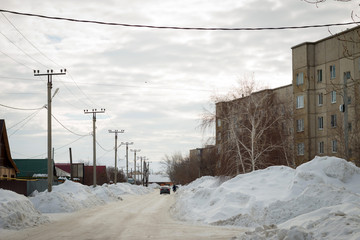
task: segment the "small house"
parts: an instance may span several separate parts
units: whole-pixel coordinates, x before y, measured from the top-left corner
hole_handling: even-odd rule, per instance
[[[10,148],[4,119],[0,119],[0,179],[5,180],[15,179],[17,173],[19,173],[19,170],[16,165],[11,156]]]

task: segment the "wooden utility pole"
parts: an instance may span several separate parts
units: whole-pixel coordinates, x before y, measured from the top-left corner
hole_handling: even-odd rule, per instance
[[[96,119],[96,114],[99,113],[105,113],[105,109],[102,109],[98,111],[97,109],[92,109],[92,111],[86,110],[84,110],[84,113],[87,114],[92,113],[93,115],[93,187],[96,187],[96,125],[95,127]]]
[[[115,130],[109,130],[109,133],[115,133],[115,166],[114,181],[115,185],[117,182],[117,175],[118,171],[117,166],[117,141],[118,135],[116,134],[120,133],[124,133],[124,130],[119,130],[121,131]]]
[[[47,116],[48,138],[47,137],[48,147],[47,151],[48,164],[47,169],[48,167],[48,192],[52,192],[53,172],[53,161],[51,152],[52,150],[52,139],[51,118],[52,120],[51,107],[52,99],[55,95],[57,93],[58,89],[55,92],[53,96],[51,96],[52,82],[52,76],[55,75],[65,75],[66,73],[66,69],[62,69],[61,68],[60,73],[56,73],[51,70],[47,70],[47,73],[42,74],[39,70],[34,70],[34,76],[46,76],[48,77],[47,88],[47,112],[48,112]]]
[[[125,178],[126,176],[126,182],[128,179],[128,174],[129,176],[128,169],[128,145],[131,145],[135,143],[132,142],[121,142],[122,145],[126,145],[126,174]]]
[[[72,152],[71,148],[69,148],[70,162],[70,179],[73,180],[73,171],[72,156]]]
[[[135,175],[134,179],[135,181],[135,185],[136,183],[136,153],[141,151],[141,149],[131,149],[130,151],[134,152],[134,163]]]

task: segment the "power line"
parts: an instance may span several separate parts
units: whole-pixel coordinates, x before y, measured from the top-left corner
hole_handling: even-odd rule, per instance
[[[27,39],[29,38],[26,38],[24,34],[22,34],[20,30],[6,17],[4,13],[1,13],[3,16],[12,26],[27,42],[43,56],[50,61],[57,65],[61,68],[65,68],[61,66],[48,57],[41,51],[31,42],[29,42],[31,41]]]
[[[71,142],[60,147],[53,149],[56,151],[65,147],[76,142],[85,137],[87,136],[85,135],[83,136],[82,136],[75,140]],[[33,159],[44,155],[48,153],[43,153],[35,156],[29,157],[27,158],[32,159]]]
[[[1,13],[3,16],[11,25],[29,44],[37,51],[43,56],[50,61],[61,68],[65,68],[59,64],[51,59],[47,56],[34,45],[19,29],[6,17],[4,13]],[[78,85],[75,81],[71,75],[70,76],[70,77],[73,82],[82,94],[89,100],[93,103],[91,99],[80,89]],[[66,86],[62,80],[59,80],[65,87],[70,93],[76,97],[76,95]],[[88,105],[80,99],[79,100],[86,105]],[[9,38],[8,40],[11,42],[11,41]],[[20,64],[22,63],[16,62]],[[5,37],[7,38],[6,35]],[[13,44],[16,46],[14,43]],[[21,50],[20,47],[19,49]],[[13,60],[15,61],[14,58]]]
[[[65,126],[52,114],[51,114],[54,119],[65,129],[69,132],[75,135],[80,136],[88,136],[91,134],[80,134],[76,133]]]
[[[23,127],[38,114],[41,110],[40,108],[39,110],[38,110],[27,117],[18,123],[11,127],[11,128],[26,120],[26,122],[25,122],[17,129],[8,136],[10,137],[20,130]]]
[[[284,30],[299,29],[314,28],[318,28],[336,26],[344,26],[348,25],[359,24],[360,22],[351,22],[341,23],[319,24],[311,25],[293,26],[271,27],[238,27],[234,28],[216,27],[189,27],[167,26],[144,25],[142,24],[132,24],[109,22],[99,21],[78,19],[61,17],[56,17],[37,14],[19,12],[2,9],[0,9],[0,12],[4,12],[18,15],[34,17],[49,19],[54,20],[70,21],[72,22],[87,23],[104,25],[117,26],[129,27],[136,28],[144,28],[159,29],[182,30],[210,31],[252,31],[275,30]]]
[[[48,67],[37,60],[23,50],[23,49],[18,46],[10,39],[4,34],[0,31],[1,36],[2,35],[11,43],[16,47],[27,56],[34,61],[43,66],[46,68],[48,68]]]
[[[32,70],[34,69],[30,67],[23,63],[19,62],[7,54],[0,50],[1,53],[9,58],[15,62],[23,66],[26,66],[24,67],[31,69]]]
[[[13,107],[2,104],[0,104],[0,106],[11,109],[18,110],[31,111],[40,110],[44,108],[45,108],[46,105],[43,106],[38,108],[30,108],[32,109],[28,108],[23,108]]]

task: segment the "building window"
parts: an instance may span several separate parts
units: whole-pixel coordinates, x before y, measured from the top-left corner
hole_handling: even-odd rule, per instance
[[[323,93],[319,93],[318,96],[318,104],[320,107],[323,103]]]
[[[297,147],[298,155],[304,155],[304,143],[298,143]]]
[[[304,108],[304,97],[302,94],[301,96],[297,96],[297,100],[296,107],[297,109]]]
[[[336,74],[335,65],[331,65],[330,68],[330,79],[335,79],[336,78]]]
[[[335,153],[337,152],[337,140],[332,140],[332,152]]]
[[[217,121],[217,126],[220,127],[221,127],[221,120],[219,118]]]
[[[298,85],[302,85],[304,82],[303,73],[301,72],[299,73],[297,73],[296,76],[296,84]]]
[[[319,154],[324,154],[324,142],[322,141],[320,142],[319,143]]]
[[[304,131],[304,119],[298,119],[297,122],[297,132],[301,132]]]
[[[331,103],[336,103],[336,91],[331,91]]]
[[[335,115],[331,115],[331,127],[336,127],[337,125],[337,120],[336,113]]]
[[[321,131],[323,128],[323,117],[318,117],[318,127]]]
[[[320,83],[322,82],[322,69],[318,69],[317,72],[317,82]]]

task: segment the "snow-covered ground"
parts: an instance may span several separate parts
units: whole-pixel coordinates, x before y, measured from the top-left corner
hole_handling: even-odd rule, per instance
[[[177,196],[176,203],[172,209],[173,215],[182,220],[198,222],[216,225],[227,225],[252,228],[247,233],[237,237],[237,239],[342,239],[360,239],[360,168],[344,160],[333,157],[316,157],[315,159],[294,169],[283,166],[276,166],[246,174],[240,175],[229,180],[216,177],[203,177],[179,189]]]
[[[176,194],[176,202],[171,209],[171,213],[175,218],[189,222],[217,225],[225,225],[242,228],[246,227],[250,230],[235,239],[297,239],[301,240],[316,239],[360,239],[360,169],[345,160],[333,157],[318,157],[313,160],[294,169],[283,166],[276,166],[246,174],[240,175],[231,179],[216,177],[203,177],[185,186],[180,187]],[[94,188],[69,181],[65,183],[54,187],[52,192],[36,192],[28,198],[10,191],[0,189],[0,229],[20,229],[45,223],[49,221],[49,214],[56,213],[71,212],[86,208],[91,208],[111,202],[121,200],[121,196],[125,194],[147,194],[157,187],[155,184],[148,188],[127,184],[105,185]]]
[[[49,221],[49,217],[42,213],[59,213],[72,212],[105,204],[109,202],[122,200],[121,195],[128,194],[145,194],[151,192],[151,188],[147,188],[140,186],[131,185],[127,183],[114,184],[110,185],[105,184],[94,188],[70,181],[65,181],[63,184],[54,186],[52,192],[34,192],[31,197],[26,197],[18,194],[11,191],[0,189],[0,228],[9,229],[21,229],[27,227],[35,226]]]

